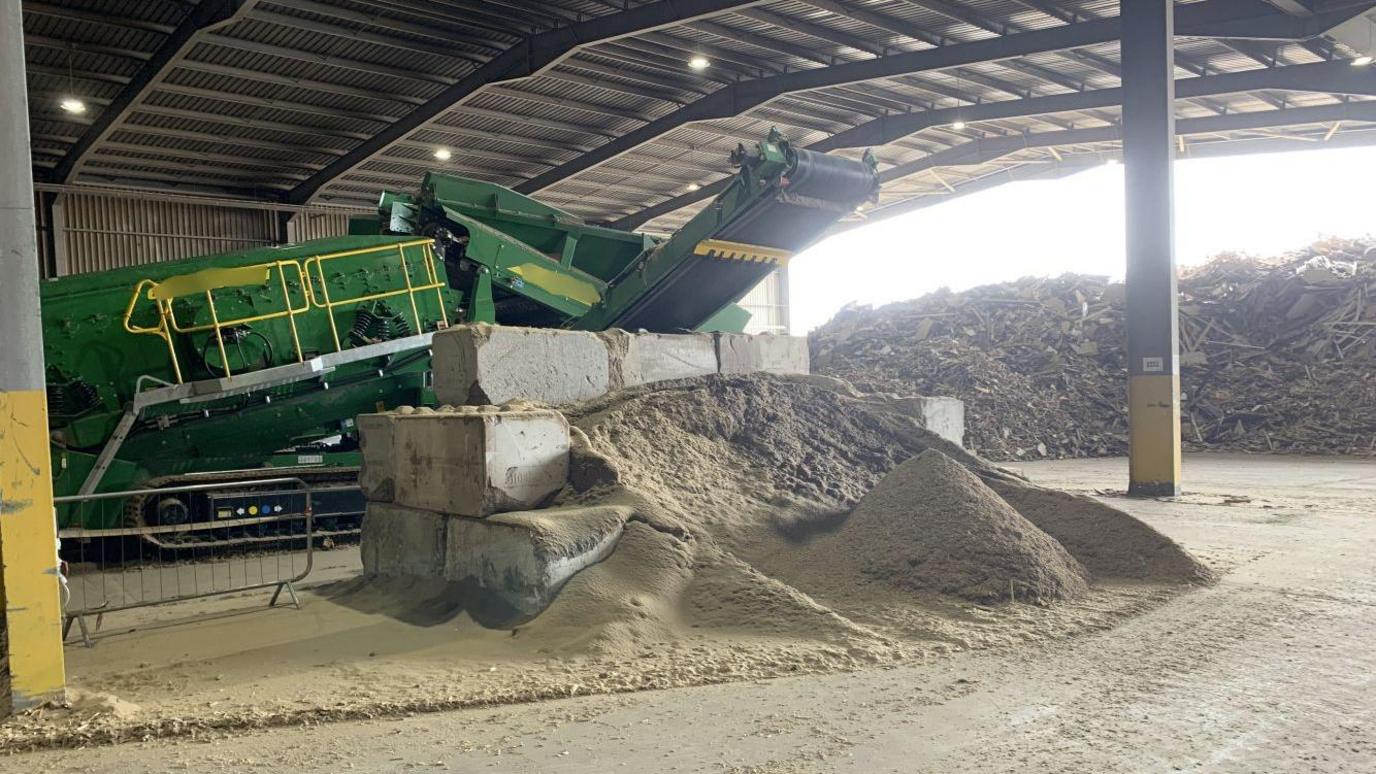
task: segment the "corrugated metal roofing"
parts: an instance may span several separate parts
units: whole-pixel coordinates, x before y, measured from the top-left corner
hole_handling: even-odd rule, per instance
[[[279,195],[410,113],[528,35],[664,0],[506,0],[442,3],[401,0],[245,0],[236,17],[197,34],[74,166],[68,182],[97,182]],[[738,82],[1063,25],[1118,14],[1113,0],[773,0],[582,47],[533,77],[489,84],[419,125],[320,188],[317,200],[370,205],[383,187],[410,187],[444,146],[454,153],[447,168],[478,178],[514,185],[555,169]],[[593,166],[563,174],[539,194],[549,202],[595,219],[616,219],[727,175],[726,154],[776,126],[795,142],[808,145],[883,116],[1117,87],[1118,45],[1108,43],[814,89],[743,106],[741,116],[678,124]],[[35,174],[59,168],[83,135],[102,126],[102,112],[195,9],[194,4],[111,0],[23,0]],[[1114,125],[1120,111],[1109,107],[928,128],[875,149],[883,165],[915,162],[934,152],[982,139]],[[1326,41],[1293,44],[1183,37],[1176,42],[1179,78],[1309,63],[1349,54]],[[1020,164],[1045,164],[1046,150],[1032,149],[991,162],[969,165],[891,184],[884,200],[949,196],[951,188],[995,179]],[[1180,100],[1181,119],[1329,105],[1367,98],[1272,91]],[[1208,145],[1313,131],[1296,129],[1225,132],[1208,136]],[[70,94],[88,101],[85,115],[67,115],[56,104]],[[697,205],[652,221],[653,228],[681,222]],[[704,72],[687,67],[696,54],[713,61]],[[1062,156],[1089,153],[1071,142]],[[1114,143],[1099,143],[1091,152],[1110,153]],[[1348,122],[1346,131],[1362,131],[1363,122]]]

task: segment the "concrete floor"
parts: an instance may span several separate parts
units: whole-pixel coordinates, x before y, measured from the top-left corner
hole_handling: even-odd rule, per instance
[[[1188,494],[1176,502],[1112,500],[1229,570],[1218,586],[1184,595],[1151,612],[1095,634],[1018,651],[959,654],[930,665],[555,702],[262,732],[207,742],[157,742],[0,758],[0,770],[29,771],[340,771],[410,771],[417,770],[550,772],[637,771],[773,772],[1120,771],[1376,771],[1376,500],[1376,460],[1210,456],[1187,459]],[[1033,463],[1017,467],[1040,482],[1082,491],[1122,489],[1126,481],[1126,461],[1116,459]]]

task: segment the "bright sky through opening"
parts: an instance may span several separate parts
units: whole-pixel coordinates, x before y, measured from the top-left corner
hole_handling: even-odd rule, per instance
[[[956,290],[1033,275],[1050,276],[1071,272],[1122,277],[1124,269],[1123,166],[1105,165],[1063,179],[1012,183],[837,234],[801,254],[790,263],[791,332],[799,336],[821,324],[848,302],[878,305],[917,297],[945,286]],[[1200,263],[1216,253],[1233,250],[1266,257],[1306,246],[1322,236],[1362,237],[1376,232],[1376,148],[1350,148],[1179,161],[1176,165],[1176,218],[1177,262],[1183,266]]]

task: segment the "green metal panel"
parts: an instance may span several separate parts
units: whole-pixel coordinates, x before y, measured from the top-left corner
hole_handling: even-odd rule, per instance
[[[752,317],[750,312],[738,305],[732,304],[722,309],[696,329],[701,332],[742,333]]]

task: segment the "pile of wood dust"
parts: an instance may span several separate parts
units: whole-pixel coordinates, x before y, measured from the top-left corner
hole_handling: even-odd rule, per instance
[[[1022,600],[1042,602],[1081,596],[1088,589],[1087,572],[1061,544],[1021,515],[969,470],[933,448],[900,465],[863,498],[840,528],[796,550],[799,582],[845,583],[859,585],[879,583],[920,592],[933,591],[978,601]],[[808,568],[821,577],[808,579]]]
[[[522,631],[545,639],[552,649],[587,648],[596,653],[624,654],[701,631],[727,631],[743,636],[786,637],[837,644],[870,658],[898,647],[893,631],[875,628],[866,598],[906,601],[923,610],[939,608],[949,600],[1047,603],[1084,596],[1092,578],[1133,577],[1174,584],[1208,580],[1208,572],[1171,540],[1123,512],[1089,499],[1073,503],[1101,525],[1094,535],[1055,524],[1075,539],[1064,542],[1037,523],[1056,520],[1061,511],[1041,490],[927,432],[913,419],[827,380],[759,374],[744,376],[712,376],[629,390],[577,407],[568,413],[576,429],[577,467],[602,471],[586,491],[567,490],[563,502],[629,505],[636,511],[626,536],[608,560],[576,576],[547,610]],[[1028,500],[1030,517],[1011,504],[1010,497]]]

